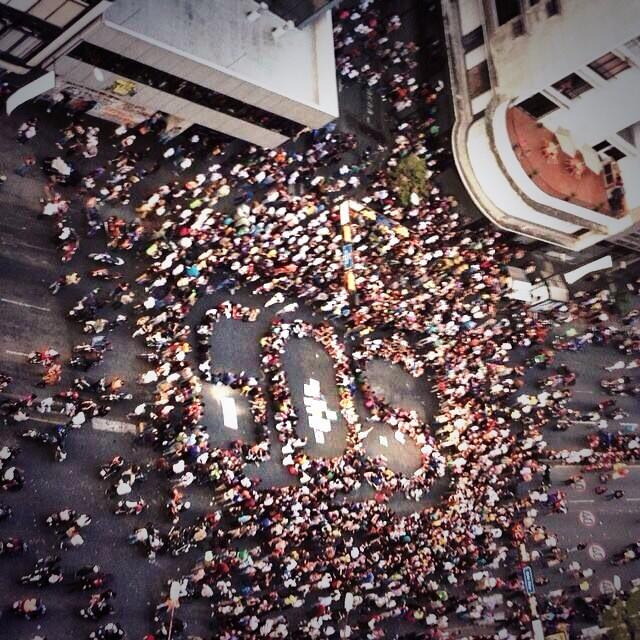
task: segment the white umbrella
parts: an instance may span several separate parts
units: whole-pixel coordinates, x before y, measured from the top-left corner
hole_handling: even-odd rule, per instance
[[[555,132],[555,136],[563,152],[570,156],[574,156],[577,150],[577,148],[571,136],[571,132],[565,128],[561,127]]]
[[[602,168],[602,164],[600,159],[598,155],[591,146],[587,145],[583,145],[580,149],[582,155],[586,166],[592,171],[597,174],[601,173]]]

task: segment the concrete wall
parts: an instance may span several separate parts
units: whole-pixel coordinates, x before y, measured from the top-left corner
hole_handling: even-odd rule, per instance
[[[570,130],[577,143],[598,144],[609,135],[629,126],[640,120],[640,68],[634,66],[609,80],[605,80],[586,66],[574,69],[594,88],[571,100],[549,87],[546,92],[562,106],[540,120],[548,129],[555,130],[559,127],[565,127]]]
[[[557,80],[582,67],[601,55],[640,35],[640,0],[560,0],[561,14],[547,18],[544,8],[545,2],[541,1],[527,12],[527,35],[513,38],[511,23],[499,27],[491,37],[491,53],[496,70],[499,87],[504,87],[510,96],[526,97],[550,85]]]
[[[269,111],[292,119],[309,126],[320,126],[338,116],[337,85],[335,71],[331,13],[327,12],[304,29],[291,29],[275,40],[272,31],[283,26],[285,22],[268,11],[255,21],[247,21],[247,14],[258,6],[253,0],[120,0],[104,13],[105,25],[111,29],[102,35],[106,47],[110,38],[118,47],[123,41],[115,32],[125,33],[138,43],[131,48],[136,54],[149,55],[144,43],[164,52],[155,65],[165,64],[175,68],[177,61],[185,65],[184,77],[191,78],[191,73],[196,73],[202,84],[257,106],[269,105]]]
[[[334,116],[295,101],[222,70],[213,67],[202,61],[181,55],[180,52],[169,49],[116,27],[104,23],[90,34],[87,41],[171,74],[186,78],[195,83],[284,117],[300,123],[305,126],[320,127],[332,120]]]
[[[120,98],[123,104],[130,103],[147,110],[151,113],[160,110],[187,120],[264,147],[274,147],[283,143],[287,138],[279,134],[187,101],[183,99],[136,82],[136,95]],[[97,75],[94,67],[70,57],[65,56],[55,61],[55,70],[59,84],[63,85],[66,80],[94,91],[105,92],[111,99],[114,95],[109,89],[118,76],[103,70]]]

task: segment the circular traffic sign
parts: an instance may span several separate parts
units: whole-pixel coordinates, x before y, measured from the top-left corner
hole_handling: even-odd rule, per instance
[[[592,511],[586,510],[581,510],[579,513],[579,519],[580,523],[586,527],[591,527],[595,526],[596,522],[596,518]]]
[[[613,583],[609,580],[602,580],[599,584],[599,590],[602,595],[611,595],[615,593],[616,589]]]

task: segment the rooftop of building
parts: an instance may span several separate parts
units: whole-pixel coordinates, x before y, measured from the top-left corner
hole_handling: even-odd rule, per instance
[[[561,147],[570,145],[570,139],[563,140],[532,117],[520,108],[513,107],[507,110],[507,127],[511,143],[517,158],[530,179],[547,194],[560,199],[601,213],[605,215],[617,217],[624,214],[624,209],[614,212],[609,201],[610,196],[605,183],[604,169],[596,166],[591,158],[585,157],[586,151],[576,150],[568,153]],[[586,164],[593,164],[594,170]]]
[[[252,0],[118,0],[104,13],[106,23],[192,59],[292,99],[337,115],[338,111],[333,44],[331,11],[327,11],[304,29],[291,28],[273,35],[274,29],[282,29],[285,23],[280,17],[262,9]]]

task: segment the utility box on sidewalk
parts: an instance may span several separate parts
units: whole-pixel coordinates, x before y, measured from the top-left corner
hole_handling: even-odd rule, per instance
[[[549,277],[540,282],[534,283],[530,282],[524,270],[516,267],[508,267],[509,283],[509,290],[506,295],[510,298],[522,301],[530,305],[531,309],[540,311],[554,308],[563,304],[569,300],[569,292],[563,278],[560,274]]]

